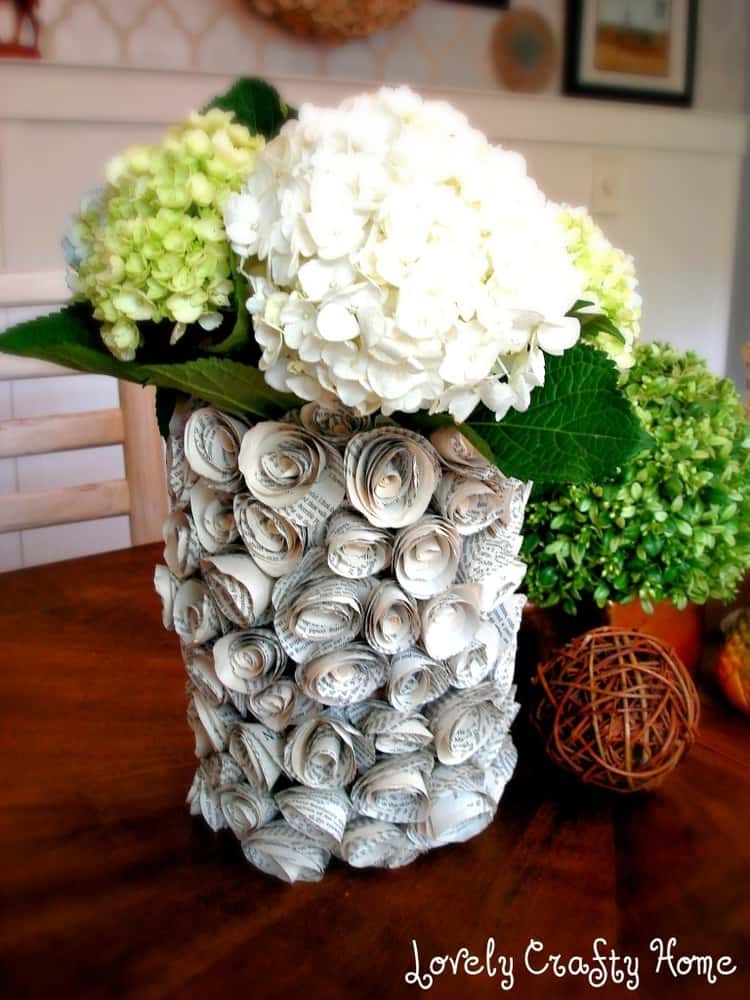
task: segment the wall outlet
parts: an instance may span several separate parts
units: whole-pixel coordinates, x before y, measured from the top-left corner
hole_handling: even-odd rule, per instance
[[[626,175],[624,161],[619,157],[594,155],[592,165],[591,210],[593,214],[604,215],[617,215],[623,212]]]

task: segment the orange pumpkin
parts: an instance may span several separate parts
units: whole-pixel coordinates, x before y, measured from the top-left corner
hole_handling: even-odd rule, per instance
[[[728,630],[727,638],[717,658],[716,671],[717,680],[728,700],[746,714],[750,715],[750,607],[747,607],[733,620]]]

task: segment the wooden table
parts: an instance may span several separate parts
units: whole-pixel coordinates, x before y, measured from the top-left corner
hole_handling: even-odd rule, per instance
[[[427,992],[405,982],[416,939],[423,967],[433,955],[454,954],[462,946],[483,957],[491,937],[498,953],[514,957],[514,997],[632,996],[623,985],[593,991],[578,977],[535,976],[524,969],[524,953],[533,937],[545,950],[531,955],[538,969],[547,954],[591,956],[594,938],[604,938],[621,955],[638,955],[641,997],[750,997],[750,722],[706,694],[701,740],[661,792],[623,800],[581,790],[548,772],[522,737],[522,763],[503,800],[496,823],[472,842],[443,849],[398,872],[355,871],[333,866],[321,884],[290,887],[266,879],[245,863],[231,835],[213,835],[188,815],[183,802],[195,764],[185,719],[184,675],[174,634],[163,632],[150,580],[160,550],[152,546],[6,574],[2,579],[2,689],[0,824],[0,994],[4,997],[220,997],[265,998],[498,997],[503,975],[442,974]],[[711,987],[695,974],[676,980],[664,966],[656,977],[649,941],[677,937],[677,955],[730,955],[740,970]]]

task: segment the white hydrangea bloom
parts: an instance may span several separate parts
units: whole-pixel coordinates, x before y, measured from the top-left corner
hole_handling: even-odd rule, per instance
[[[561,354],[578,340],[579,324],[565,315],[581,294],[581,279],[567,254],[565,235],[550,204],[526,173],[523,157],[490,144],[458,111],[443,102],[425,101],[405,87],[352,98],[335,110],[306,106],[258,156],[256,168],[241,192],[230,197],[225,208],[226,231],[252,287],[248,305],[262,354],[260,365],[270,385],[322,403],[337,399],[361,413],[428,410],[466,419],[481,400],[501,418],[510,407],[527,408],[532,389],[544,382],[544,353]]]

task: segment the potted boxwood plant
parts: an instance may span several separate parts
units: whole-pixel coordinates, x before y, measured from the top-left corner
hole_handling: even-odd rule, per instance
[[[539,496],[530,504],[524,553],[529,565],[527,587],[530,600],[538,607],[556,607],[569,614],[581,613],[592,603],[605,609],[612,624],[635,625],[661,634],[665,624],[682,657],[695,664],[699,650],[698,615],[694,608],[712,598],[731,600],[750,565],[750,425],[733,382],[712,375],[695,352],[681,353],[664,344],[637,345],[634,366],[624,375],[625,389],[654,445],[633,457],[614,479],[603,484],[568,486]]]

